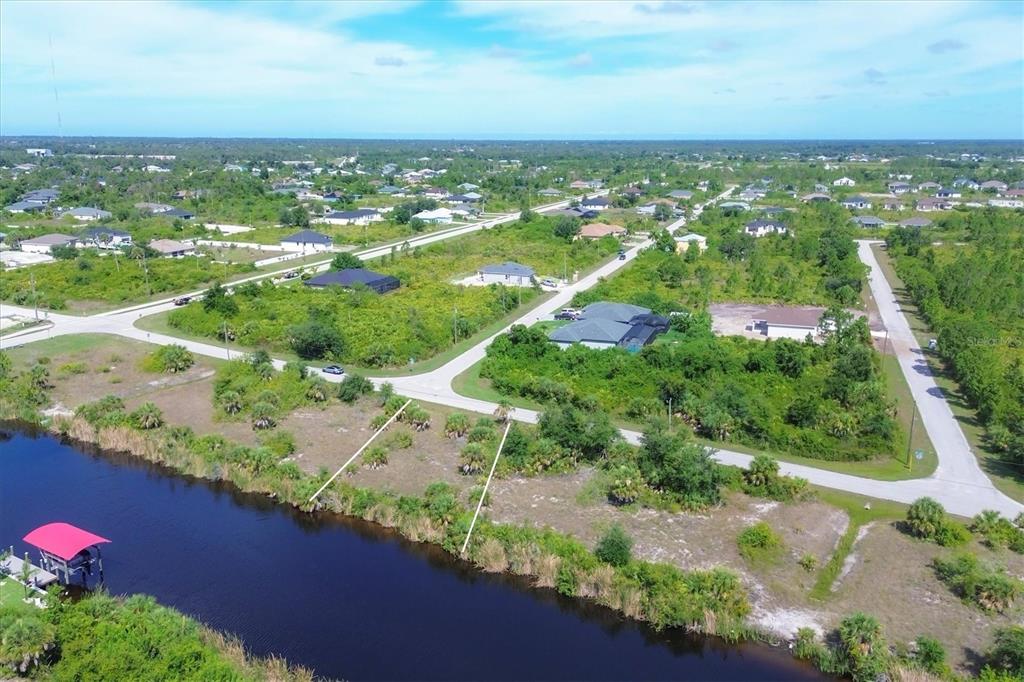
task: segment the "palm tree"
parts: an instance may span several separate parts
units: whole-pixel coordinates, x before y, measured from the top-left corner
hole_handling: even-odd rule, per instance
[[[485,464],[485,456],[482,446],[478,443],[470,443],[465,446],[460,455],[460,472],[466,475],[475,474],[482,472]]]
[[[221,406],[225,413],[232,415],[239,413],[243,407],[241,396],[235,391],[225,391],[220,397]]]
[[[134,411],[132,416],[136,426],[141,429],[146,430],[154,429],[163,425],[164,421],[161,411],[158,406],[151,402],[147,402]]]
[[[468,431],[470,427],[470,423],[468,418],[465,414],[456,412],[449,415],[446,420],[445,427],[445,435],[449,438],[457,438],[465,435]]]
[[[253,407],[251,412],[252,416],[252,428],[255,430],[263,430],[272,428],[276,425],[276,421],[274,417],[275,410],[274,406],[266,402],[258,402]]]
[[[417,431],[424,431],[430,427],[431,418],[428,412],[417,405],[412,405],[406,409],[402,416],[404,421],[409,424]]]
[[[49,388],[49,370],[44,365],[38,364],[33,366],[30,372],[30,379],[33,386],[38,389],[45,389]]]
[[[319,377],[313,377],[309,382],[306,391],[306,398],[311,401],[319,403],[327,400],[328,396],[328,389],[327,382]]]
[[[498,402],[493,414],[495,420],[499,423],[506,423],[510,418],[515,409],[509,401],[505,399],[503,399]]]

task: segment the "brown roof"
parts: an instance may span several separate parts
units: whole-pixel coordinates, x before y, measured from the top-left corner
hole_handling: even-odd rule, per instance
[[[782,306],[769,308],[760,313],[755,319],[759,321],[764,321],[769,324],[799,327],[805,327],[811,329],[816,328],[825,308],[795,308]]]
[[[611,235],[615,236],[623,234],[627,231],[624,227],[602,223],[593,223],[582,226],[579,237],[586,238],[596,239]]]

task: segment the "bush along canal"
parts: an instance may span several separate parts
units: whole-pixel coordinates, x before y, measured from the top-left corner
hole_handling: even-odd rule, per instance
[[[775,680],[823,680],[820,673],[791,658],[786,650],[686,633],[680,623],[733,638],[741,634],[746,602],[742,587],[726,572],[685,573],[666,566],[635,562],[627,577],[601,565],[576,541],[551,533],[485,523],[476,526],[469,554],[474,564],[454,558],[468,529],[468,514],[440,487],[421,498],[401,498],[336,484],[324,498],[329,511],[306,512],[261,494],[242,492],[235,484],[175,473],[200,473],[174,454],[173,436],[153,448],[137,442],[130,448],[144,457],[166,461],[174,470],[134,456],[68,444],[49,434],[9,425],[0,449],[0,541],[20,554],[31,549],[19,539],[30,529],[53,519],[68,519],[101,532],[113,542],[104,550],[106,585],[111,594],[146,593],[220,631],[235,634],[256,656],[276,655],[328,677],[352,679],[618,680],[623,679]],[[259,485],[255,474],[246,486],[290,500],[309,496],[326,478],[303,480],[291,494]],[[666,605],[662,610],[643,609],[653,601]],[[622,612],[651,622],[623,618]]]

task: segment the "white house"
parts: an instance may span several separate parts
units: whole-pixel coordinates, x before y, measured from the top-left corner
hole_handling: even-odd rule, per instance
[[[769,234],[785,234],[788,230],[787,226],[782,222],[773,220],[762,220],[758,219],[747,223],[744,228],[745,233],[757,238],[765,236]]]
[[[535,275],[533,268],[514,262],[506,262],[498,264],[493,264],[482,266],[477,273],[480,282],[503,284],[507,286],[532,286]]]
[[[132,236],[127,232],[113,228],[103,227],[97,227],[89,229],[82,233],[79,245],[83,247],[94,247],[104,249],[114,249],[132,245]]]
[[[609,208],[609,200],[605,197],[601,196],[597,197],[584,198],[580,203],[580,207],[586,210],[600,211]]]
[[[371,223],[383,221],[383,216],[377,210],[364,208],[347,211],[337,211],[326,214],[323,218],[317,220],[316,222],[335,225],[367,225]]]
[[[833,181],[833,186],[840,187],[852,187],[856,185],[856,182],[852,179],[845,176]]]
[[[54,247],[72,246],[76,243],[76,238],[72,236],[56,233],[52,233],[19,242],[22,252],[40,254],[51,254]]]
[[[331,250],[333,244],[332,240],[329,236],[310,230],[302,230],[281,240],[280,245],[282,250],[293,252],[315,252]]]
[[[71,216],[76,219],[82,221],[88,221],[105,220],[112,217],[112,213],[104,210],[91,207],[76,207],[63,212],[61,216]]]
[[[820,320],[823,313],[823,309],[779,307],[765,310],[752,320],[751,328],[770,338],[786,338],[802,340],[809,334],[813,337],[820,336],[822,330]]]
[[[906,182],[898,181],[900,182],[892,182],[888,183],[888,187],[889,191],[896,195],[903,194],[907,193],[911,191],[911,186]]]
[[[1024,199],[1012,197],[1001,197],[999,198],[993,198],[988,200],[988,205],[993,207],[1010,208],[1024,208]]]
[[[53,155],[52,149],[44,148],[27,148],[25,151],[28,155],[36,157],[49,157]]]
[[[873,208],[870,200],[862,196],[852,196],[844,199],[840,202],[843,207],[853,210],[864,210]]]
[[[150,242],[148,247],[165,257],[179,258],[195,254],[195,250],[193,245],[175,240],[163,239],[158,239]]]
[[[437,208],[439,209],[421,211],[411,217],[421,220],[426,223],[435,224],[450,224],[453,220],[453,214],[451,210],[446,208]]]

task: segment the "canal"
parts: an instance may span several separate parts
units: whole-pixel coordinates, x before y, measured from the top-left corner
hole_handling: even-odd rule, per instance
[[[758,645],[730,645],[716,639],[689,637],[681,633],[657,633],[601,607],[529,587],[524,578],[481,573],[432,546],[411,543],[386,530],[357,519],[304,514],[260,496],[238,492],[233,487],[182,477],[127,455],[84,451],[45,435],[35,435],[7,426],[0,440],[0,545],[14,544],[17,553],[30,549],[19,539],[35,526],[52,521],[69,521],[113,540],[103,551],[107,588],[113,594],[147,593],[217,629],[238,635],[253,654],[276,654],[325,676],[357,680],[670,680],[815,680],[824,678],[785,652]]]

